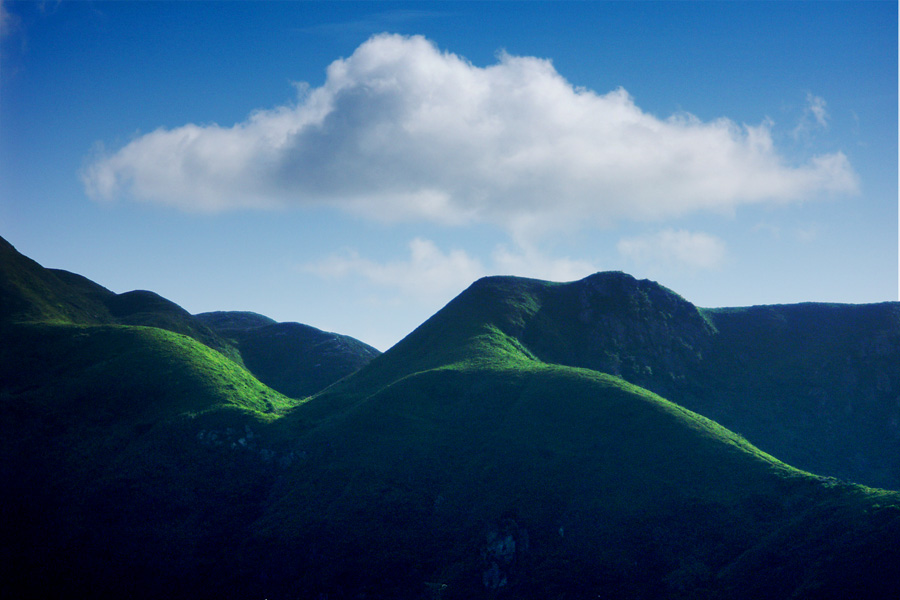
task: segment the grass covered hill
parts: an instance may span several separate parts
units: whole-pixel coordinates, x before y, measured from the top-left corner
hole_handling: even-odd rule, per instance
[[[117,294],[79,275],[61,270],[47,269],[17,252],[12,245],[0,238],[0,325],[33,322],[88,325],[109,324],[147,326],[185,335],[245,366],[258,378],[274,389],[295,398],[312,394],[355,371],[380,352],[352,337],[329,333],[297,323],[278,324],[274,320],[253,313],[227,312],[192,315],[183,308],[153,292],[138,290]]]
[[[807,304],[702,310],[659,284],[611,271],[566,284],[497,276],[478,281],[392,351],[405,357],[392,363],[403,367],[385,378],[449,362],[470,360],[482,345],[499,343],[492,332],[501,332],[505,341],[496,353],[520,352],[542,362],[585,368],[615,375],[706,416],[742,434],[759,447],[789,463],[811,471],[876,486],[900,490],[900,336],[900,302],[865,305]]]
[[[282,593],[304,597],[327,590],[359,589],[378,597],[425,597],[422,586],[445,598],[507,597],[514,598],[836,598],[865,589],[870,597],[891,597],[899,582],[895,544],[900,538],[898,494],[843,483],[789,467],[722,426],[619,378],[591,369],[548,363],[524,342],[549,297],[566,292],[566,285],[513,278],[492,278],[478,282],[400,343],[353,376],[299,406],[273,426],[286,438],[303,441],[305,460],[273,490],[267,512],[256,525],[254,547],[292,558],[267,567],[292,575]],[[701,312],[695,308],[695,332],[715,333]],[[691,307],[668,291],[659,290],[680,309]]]
[[[251,313],[215,312],[196,315],[199,320],[233,342],[238,349],[248,369],[263,382],[289,396],[299,398],[314,394],[347,375],[356,371],[380,354],[378,350],[352,337],[323,331],[313,327],[297,323],[277,323],[265,317]]]
[[[665,289],[613,273],[566,285],[514,278],[481,279],[394,348],[311,397],[291,400],[250,373],[253,351],[278,363],[278,327],[258,315],[236,314],[191,317],[235,352],[224,354],[194,337],[159,326],[185,316],[156,295],[136,293],[110,303],[110,293],[78,276],[47,271],[4,247],[0,289],[0,483],[5,491],[0,520],[0,595],[261,598],[529,599],[634,598],[894,598],[900,581],[900,493],[870,488],[795,469],[715,421],[623,378],[630,372],[588,362],[618,360],[681,391],[678,375],[703,374],[710,348],[749,326],[693,307]],[[249,351],[242,336],[259,333],[259,349]],[[616,334],[606,341],[591,338],[590,331]],[[749,348],[747,370],[761,363]]]

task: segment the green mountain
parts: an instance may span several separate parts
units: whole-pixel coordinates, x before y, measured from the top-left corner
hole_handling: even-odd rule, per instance
[[[489,319],[527,354],[544,362],[586,368],[618,376],[742,433],[755,445],[793,465],[819,473],[881,487],[900,489],[900,342],[900,302],[866,305],[808,304],[701,310],[659,284],[620,273],[599,273],[580,281],[562,284],[491,277],[476,284],[447,308],[454,316],[426,324],[412,342],[420,346],[406,350],[417,358],[443,346],[430,340],[447,338],[447,330],[463,319],[473,318],[473,328]]]
[[[259,380],[291,397],[300,398],[314,394],[336,381],[356,371],[380,354],[378,350],[351,337],[323,331],[313,327],[297,323],[279,323],[252,313],[215,312],[196,315],[198,319],[223,336],[234,341],[247,367]]]
[[[275,362],[299,347],[278,343],[280,327],[257,315],[222,313],[189,318],[157,296],[139,292],[111,302],[105,290],[78,276],[45,270],[6,248],[0,248],[0,481],[5,492],[0,519],[0,595],[291,598],[893,598],[900,583],[900,493],[865,487],[793,468],[687,405],[717,409],[734,419],[794,409],[787,396],[813,380],[831,395],[843,392],[811,369],[839,347],[868,349],[853,367],[863,388],[881,363],[866,363],[890,352],[896,332],[861,308],[856,321],[822,333],[815,325],[824,317],[807,306],[709,311],[698,309],[664,288],[620,274],[601,274],[567,285],[515,278],[489,278],[477,282],[396,346],[308,399],[292,400],[251,375],[254,357]],[[193,337],[208,333],[235,350],[233,358]],[[783,407],[746,408],[777,397],[759,391],[783,390]],[[173,323],[197,323],[206,329],[172,331]]]
[[[111,324],[153,327],[188,336],[248,368],[253,375],[281,393],[297,398],[313,394],[355,371],[379,354],[377,350],[351,337],[328,333],[297,323],[280,324],[262,315],[236,312],[193,315],[178,305],[150,291],[138,290],[117,294],[79,275],[60,270],[46,269],[16,251],[12,245],[0,238],[0,324],[42,322],[87,325]]]

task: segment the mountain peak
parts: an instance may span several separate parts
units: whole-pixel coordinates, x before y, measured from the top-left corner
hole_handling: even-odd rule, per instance
[[[661,317],[685,319],[693,325],[702,328],[706,321],[696,306],[671,290],[654,281],[646,279],[639,280],[629,274],[619,271],[597,272],[570,285],[577,291],[582,310],[580,317],[581,322],[589,322],[596,318],[617,314],[621,317],[630,316],[653,319]]]

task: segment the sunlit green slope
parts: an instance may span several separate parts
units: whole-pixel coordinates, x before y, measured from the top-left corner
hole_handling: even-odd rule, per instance
[[[183,308],[153,292],[138,290],[117,294],[79,275],[61,270],[47,269],[19,253],[0,237],[0,329],[9,324],[22,323],[49,323],[91,325],[114,324],[152,327],[188,336],[249,369],[253,375],[271,387],[294,398],[299,398],[315,393],[358,369],[379,352],[354,338],[325,332],[297,323],[277,323],[259,314],[248,318],[248,313],[208,313],[204,315],[192,315]]]

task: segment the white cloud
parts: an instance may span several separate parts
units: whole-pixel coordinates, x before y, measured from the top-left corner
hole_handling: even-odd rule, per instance
[[[642,111],[623,88],[603,94],[570,85],[547,60],[499,54],[497,64],[478,68],[457,55],[440,51],[425,38],[382,34],[369,39],[349,57],[331,63],[323,86],[301,92],[295,105],[253,112],[247,120],[230,127],[191,124],[141,135],[117,151],[97,156],[82,173],[86,191],[97,199],[124,197],[173,205],[186,210],[204,211],[320,204],[383,220],[425,220],[442,223],[490,222],[508,228],[520,242],[534,232],[576,224],[603,225],[622,219],[660,219],[703,210],[729,211],[744,203],[793,201],[822,193],[848,193],[857,189],[857,177],[843,153],[816,156],[802,165],[789,165],[774,148],[769,121],[756,126],[739,125],[727,119],[705,122],[684,113],[663,120]],[[811,115],[826,120],[823,105],[811,101]]]
[[[694,270],[716,269],[722,265],[726,257],[726,247],[724,241],[707,233],[668,229],[655,233],[623,238],[617,244],[617,249],[624,258],[639,264],[667,268],[686,268]]]
[[[360,256],[354,249],[300,266],[300,270],[327,279],[360,278],[368,283],[377,285],[396,297],[416,300],[420,304],[426,304],[435,310],[481,277],[489,275],[511,275],[555,281],[571,281],[583,278],[599,270],[596,266],[587,261],[549,257],[533,247],[521,247],[514,250],[499,244],[491,254],[488,264],[459,248],[444,252],[431,240],[416,237],[408,245],[408,255],[405,259],[380,262]]]
[[[355,251],[351,250],[342,255],[333,255],[317,262],[303,265],[301,270],[326,278],[360,277],[370,283],[390,289],[404,296],[415,298],[421,301],[447,300],[487,273],[480,261],[461,250],[442,251],[430,240],[415,238],[409,244],[409,259],[381,263],[362,257]]]
[[[805,108],[799,122],[792,133],[795,139],[797,139],[810,136],[817,129],[826,130],[829,125],[829,116],[824,99],[811,93],[807,93]]]
[[[499,245],[492,254],[492,274],[506,274],[560,282],[571,281],[581,279],[599,270],[595,265],[587,261],[567,258],[554,258],[546,256],[532,246],[520,247],[518,251],[510,250],[507,246]]]

